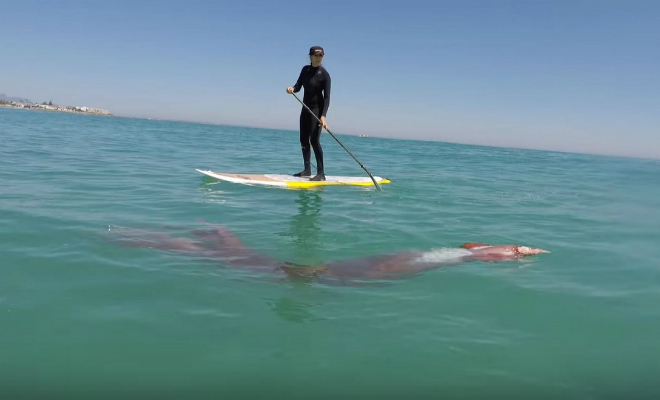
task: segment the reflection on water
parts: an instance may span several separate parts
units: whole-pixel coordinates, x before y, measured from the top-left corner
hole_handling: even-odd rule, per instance
[[[321,213],[322,201],[322,194],[321,190],[300,190],[298,197],[295,201],[298,207],[298,213],[293,216],[291,220],[289,234],[291,237],[294,245],[293,254],[295,262],[299,264],[312,265],[319,263],[320,250],[320,230],[319,217]]]
[[[285,295],[271,303],[271,310],[278,316],[287,321],[300,323],[301,322],[308,322],[320,319],[311,312],[311,307],[315,305],[295,297]]]
[[[291,219],[289,229],[285,234],[291,238],[293,245],[292,254],[292,261],[299,265],[315,265],[319,263],[321,255],[320,240],[321,229],[319,221],[322,204],[322,189],[314,189],[312,190],[298,190],[298,197],[295,201],[299,210]],[[307,322],[319,319],[310,311],[314,304],[302,299],[302,293],[296,291],[296,293],[284,295],[271,303],[271,309],[278,317],[291,322]],[[307,283],[297,282],[293,284],[298,288],[309,287]]]

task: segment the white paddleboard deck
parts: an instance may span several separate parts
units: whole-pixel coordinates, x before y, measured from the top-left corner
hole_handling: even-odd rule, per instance
[[[295,177],[291,175],[279,174],[246,174],[232,173],[216,172],[209,170],[204,170],[196,169],[198,172],[211,177],[225,181],[242,184],[284,187],[301,188],[336,185],[369,186],[375,186],[370,177],[338,176],[326,176],[326,181],[310,181],[310,177]],[[382,184],[391,183],[388,179],[380,177],[374,176],[374,178],[379,185]]]

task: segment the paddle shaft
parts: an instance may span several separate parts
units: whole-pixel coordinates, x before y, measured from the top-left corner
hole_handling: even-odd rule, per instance
[[[321,124],[322,129],[324,128],[340,145],[344,149],[360,166],[369,176],[373,182],[376,187],[380,190],[382,189],[373,176],[367,169],[350,151],[328,128],[324,127],[322,122],[316,114],[305,104],[298,98],[295,93],[291,93],[306,110]]]

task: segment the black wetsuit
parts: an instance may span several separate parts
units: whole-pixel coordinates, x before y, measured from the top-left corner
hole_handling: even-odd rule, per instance
[[[299,92],[302,87],[304,87],[304,92],[303,103],[309,107],[319,119],[326,116],[329,107],[330,99],[331,81],[330,76],[327,71],[323,66],[315,67],[307,65],[302,68],[299,78],[293,87],[294,93]],[[320,141],[321,127],[316,119],[303,107],[300,116],[300,140],[302,151],[305,171],[310,171],[310,144],[314,151],[317,164],[317,174],[324,175],[323,153]]]

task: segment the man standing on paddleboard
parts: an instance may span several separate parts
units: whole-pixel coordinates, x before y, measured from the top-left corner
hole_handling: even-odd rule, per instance
[[[299,92],[304,87],[303,103],[310,109],[302,108],[300,116],[300,141],[302,149],[304,168],[301,172],[294,174],[294,176],[301,177],[311,176],[311,166],[310,162],[311,154],[310,144],[314,152],[317,165],[317,174],[309,180],[316,181],[324,181],[325,177],[322,147],[320,143],[320,138],[322,127],[327,129],[326,116],[329,106],[330,100],[331,78],[326,69],[321,65],[325,50],[319,46],[312,46],[309,52],[311,64],[303,67],[295,86],[287,88],[287,93],[291,94]],[[318,124],[319,119],[322,125]]]

